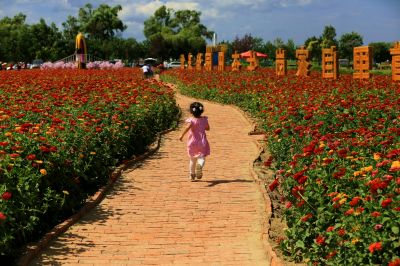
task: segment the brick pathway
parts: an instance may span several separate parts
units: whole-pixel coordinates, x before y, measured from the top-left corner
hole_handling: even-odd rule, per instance
[[[250,166],[258,151],[253,139],[247,133],[251,130],[251,126],[238,110],[232,107],[204,102],[205,112],[209,119],[211,129],[208,133],[212,156],[207,157],[203,179],[199,182],[188,182],[188,160],[185,148],[185,143],[178,140],[181,129],[164,135],[160,150],[153,156],[123,174],[100,204],[66,232],[52,242],[30,265],[186,265],[270,265],[261,239],[262,225],[266,218],[263,196],[250,175]],[[178,104],[185,110],[193,99],[177,95]],[[184,111],[184,117],[189,115]]]

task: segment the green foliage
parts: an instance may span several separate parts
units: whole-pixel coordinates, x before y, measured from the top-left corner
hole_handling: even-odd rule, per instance
[[[386,42],[372,42],[374,43],[369,43],[369,45],[372,49],[372,51],[373,61],[376,63],[380,63],[384,62],[391,61],[390,49],[392,45],[392,43]]]
[[[351,62],[353,59],[353,51],[354,47],[362,46],[363,44],[363,39],[361,35],[355,32],[350,32],[352,33],[346,33],[341,36],[339,42],[339,50],[340,58],[349,59]]]
[[[180,54],[184,53],[186,54],[190,52],[195,54],[205,50],[206,40],[212,38],[212,32],[208,31],[204,25],[200,23],[200,17],[201,13],[193,10],[179,10],[175,12],[173,9],[169,9],[164,6],[162,6],[148,19],[144,23],[144,32],[149,44],[149,51],[150,55],[161,59],[178,58]]]

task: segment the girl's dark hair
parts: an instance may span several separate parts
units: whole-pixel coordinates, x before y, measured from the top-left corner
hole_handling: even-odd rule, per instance
[[[190,113],[194,115],[193,116],[197,118],[200,117],[204,110],[204,108],[202,104],[198,102],[194,102],[190,104]]]

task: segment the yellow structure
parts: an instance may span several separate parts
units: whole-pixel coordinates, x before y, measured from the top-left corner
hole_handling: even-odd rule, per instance
[[[259,65],[257,56],[255,51],[250,51],[250,57],[245,60],[250,64],[247,66],[247,70],[252,71],[256,70],[257,69]]]
[[[212,53],[210,52],[206,52],[205,55],[205,62],[204,66],[206,71],[212,71]]]
[[[355,79],[369,79],[371,75],[369,71],[371,70],[372,66],[372,52],[371,47],[367,46],[361,46],[359,47],[354,47],[353,62],[353,66],[354,70],[353,77]]]
[[[339,72],[338,58],[337,53],[336,46],[331,46],[331,48],[328,48],[322,49],[322,77],[324,78],[328,78],[336,80],[338,78]]]
[[[392,49],[390,49],[390,53],[392,56],[392,80],[395,81],[400,81],[400,41],[397,41]]]
[[[240,58],[240,54],[235,51],[235,52],[236,53],[232,54],[232,57],[233,61],[231,67],[232,67],[232,71],[239,71],[241,67],[241,64],[239,60]]]
[[[296,54],[298,69],[296,75],[299,76],[308,77],[310,73],[311,64],[309,62],[309,51],[302,46],[298,49],[296,50]]]
[[[193,56],[190,52],[188,55],[188,64],[187,69],[189,70],[193,70],[192,59],[193,61]]]
[[[224,71],[225,69],[225,52],[218,52],[218,70],[220,71]]]
[[[75,54],[76,58],[77,68],[81,69],[85,69],[86,68],[87,56],[87,49],[85,41],[85,39],[82,33],[78,33],[76,37],[76,42],[75,47],[76,49]]]
[[[202,70],[203,58],[203,53],[198,53],[196,59],[196,70]]]
[[[287,65],[286,56],[286,52],[284,49],[280,48],[279,47],[276,51],[276,75],[279,76],[283,76],[287,75]]]
[[[185,68],[185,58],[184,54],[181,54],[180,57],[180,69],[184,70]]]

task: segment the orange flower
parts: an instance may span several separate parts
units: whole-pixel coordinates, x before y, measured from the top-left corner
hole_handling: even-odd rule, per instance
[[[375,242],[377,243],[373,243],[369,246],[368,250],[369,248],[370,253],[374,253],[375,251],[380,250],[382,249],[382,245],[381,242]]]
[[[47,175],[47,173],[46,169],[40,169],[40,173],[43,175]]]

